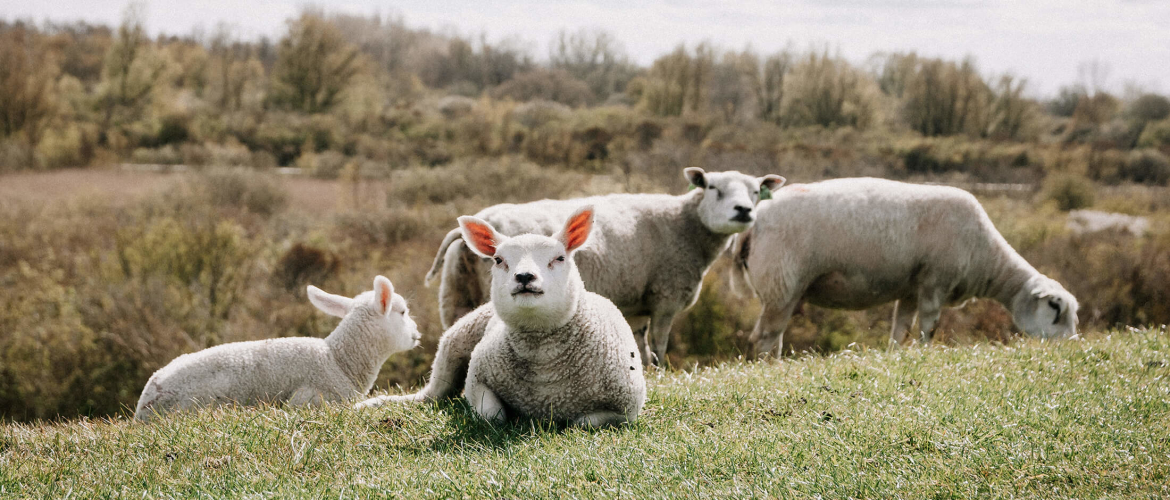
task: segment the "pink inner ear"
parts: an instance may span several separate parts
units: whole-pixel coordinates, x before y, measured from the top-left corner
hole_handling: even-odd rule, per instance
[[[581,246],[586,240],[591,230],[593,211],[586,211],[579,214],[569,221],[565,230],[565,242],[566,250],[571,251]]]
[[[470,243],[476,247],[480,252],[490,256],[495,256],[496,250],[493,232],[490,228],[483,225],[475,223],[467,223],[465,226],[473,239]]]
[[[381,285],[380,304],[382,310],[386,312],[389,308],[389,305],[391,298],[392,293],[389,287],[383,284]]]

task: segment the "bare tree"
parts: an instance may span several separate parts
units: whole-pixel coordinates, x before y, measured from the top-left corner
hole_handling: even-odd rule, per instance
[[[297,19],[289,22],[288,34],[279,42],[278,53],[272,76],[272,89],[269,97],[273,103],[309,113],[325,112],[338,103],[353,80],[363,70],[357,48],[345,41],[337,27],[315,12],[306,11]]]
[[[56,63],[46,52],[37,33],[22,26],[0,32],[0,137],[6,137],[23,132],[30,145],[35,148],[44,125],[53,112],[51,92],[58,71]]]
[[[109,128],[117,121],[130,120],[141,113],[152,91],[166,69],[165,64],[148,53],[150,48],[142,21],[143,13],[143,4],[131,4],[125,11],[123,20],[113,44],[106,55],[102,72],[102,81],[99,100],[103,113],[100,141],[106,142]]]
[[[588,30],[582,29],[572,33],[562,30],[550,44],[550,67],[565,70],[576,78],[587,83],[594,94],[599,100],[604,100],[615,93],[624,91],[625,86],[638,70],[630,61],[623,46],[612,34],[601,30]]]

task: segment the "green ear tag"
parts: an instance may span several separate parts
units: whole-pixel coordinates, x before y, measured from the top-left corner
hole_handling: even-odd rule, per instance
[[[688,184],[687,190],[689,191],[695,189],[696,187],[698,187],[693,184]]]
[[[759,198],[760,201],[772,199],[772,191],[766,186],[761,186]]]

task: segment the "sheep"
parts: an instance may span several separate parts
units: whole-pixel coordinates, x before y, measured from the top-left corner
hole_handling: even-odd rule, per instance
[[[152,375],[144,388],[137,405],[135,418],[143,422],[170,411],[228,403],[247,405],[285,401],[293,405],[318,404],[363,396],[369,392],[382,365],[390,355],[416,347],[420,337],[416,323],[410,318],[404,298],[394,293],[392,283],[382,275],[374,278],[374,288],[353,298],[329,294],[311,285],[307,287],[308,296],[313,305],[327,314],[342,318],[340,323],[327,338],[284,338],[224,344],[178,357]]]
[[[466,373],[462,386],[466,397],[479,416],[491,422],[502,422],[511,414],[587,427],[600,427],[635,421],[644,403],[646,391],[642,365],[633,334],[618,308],[610,300],[586,290],[572,255],[590,238],[595,210],[587,204],[569,217],[562,230],[551,237],[531,233],[507,238],[486,221],[469,215],[458,218],[464,240],[477,255],[493,260],[490,301],[456,322],[442,337],[427,387],[413,395],[376,397],[358,404],[357,408],[375,407],[390,401],[433,401],[455,394],[460,378]]]
[[[761,191],[778,189],[786,180],[776,174],[756,178],[734,171],[708,173],[699,168],[686,168],[683,174],[696,189],[679,196],[659,194],[621,194],[570,200],[545,200],[522,204],[500,204],[482,210],[475,216],[488,221],[504,235],[531,233],[548,235],[557,230],[574,210],[587,203],[597,207],[597,227],[590,246],[577,253],[576,260],[587,289],[613,301],[637,331],[648,324],[644,344],[639,337],[641,352],[648,363],[664,360],[674,316],[696,302],[705,272],[728,244],[731,235],[749,228],[754,221],[753,208],[759,200]],[[425,279],[429,284],[441,275],[439,292],[440,314],[444,328],[448,328],[459,318],[487,300],[491,264],[467,250],[458,227],[447,234]]]
[[[735,260],[732,281],[746,281],[763,306],[751,336],[759,356],[778,350],[790,317],[802,299],[824,308],[863,309],[896,300],[891,330],[891,344],[900,344],[918,315],[920,340],[928,343],[938,322],[942,305],[956,305],[972,297],[993,297],[1008,308],[1017,327],[1033,337],[1062,337],[1076,335],[1078,300],[1057,282],[1041,274],[1018,254],[998,232],[976,198],[966,191],[951,187],[918,185],[872,178],[852,178],[789,186],[777,192],[773,200],[759,204],[756,226],[737,237],[730,250]]]

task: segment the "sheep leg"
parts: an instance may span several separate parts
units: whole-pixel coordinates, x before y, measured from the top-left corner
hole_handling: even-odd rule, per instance
[[[473,377],[469,377],[467,382],[466,395],[469,402],[479,415],[486,420],[493,423],[503,423],[506,419],[506,412],[502,403],[496,395],[488,388]]]
[[[782,340],[788,324],[795,309],[800,302],[799,300],[793,300],[779,306],[775,306],[769,303],[765,303],[754,328],[749,340],[753,342],[755,346],[757,359],[768,355],[780,356],[782,352]]]
[[[901,299],[895,302],[891,331],[890,346],[892,347],[901,345],[907,332],[912,326],[917,314],[917,309],[910,304],[910,299]]]
[[[583,428],[594,429],[610,426],[620,425],[629,421],[628,417],[624,414],[608,411],[600,411],[587,414],[577,418],[571,424]]]
[[[651,363],[660,366],[665,362],[671,327],[676,311],[672,311],[668,313],[660,312],[656,312],[651,318],[645,341],[645,352],[647,360],[643,363]]]
[[[941,312],[942,301],[938,290],[920,290],[918,298],[918,313],[921,343],[930,343],[933,334],[938,322]]]
[[[644,353],[648,352],[646,348],[646,339],[649,333],[649,322],[650,318],[647,316],[626,317],[634,337],[639,352]],[[642,356],[642,361],[644,365],[649,363],[648,356]]]

